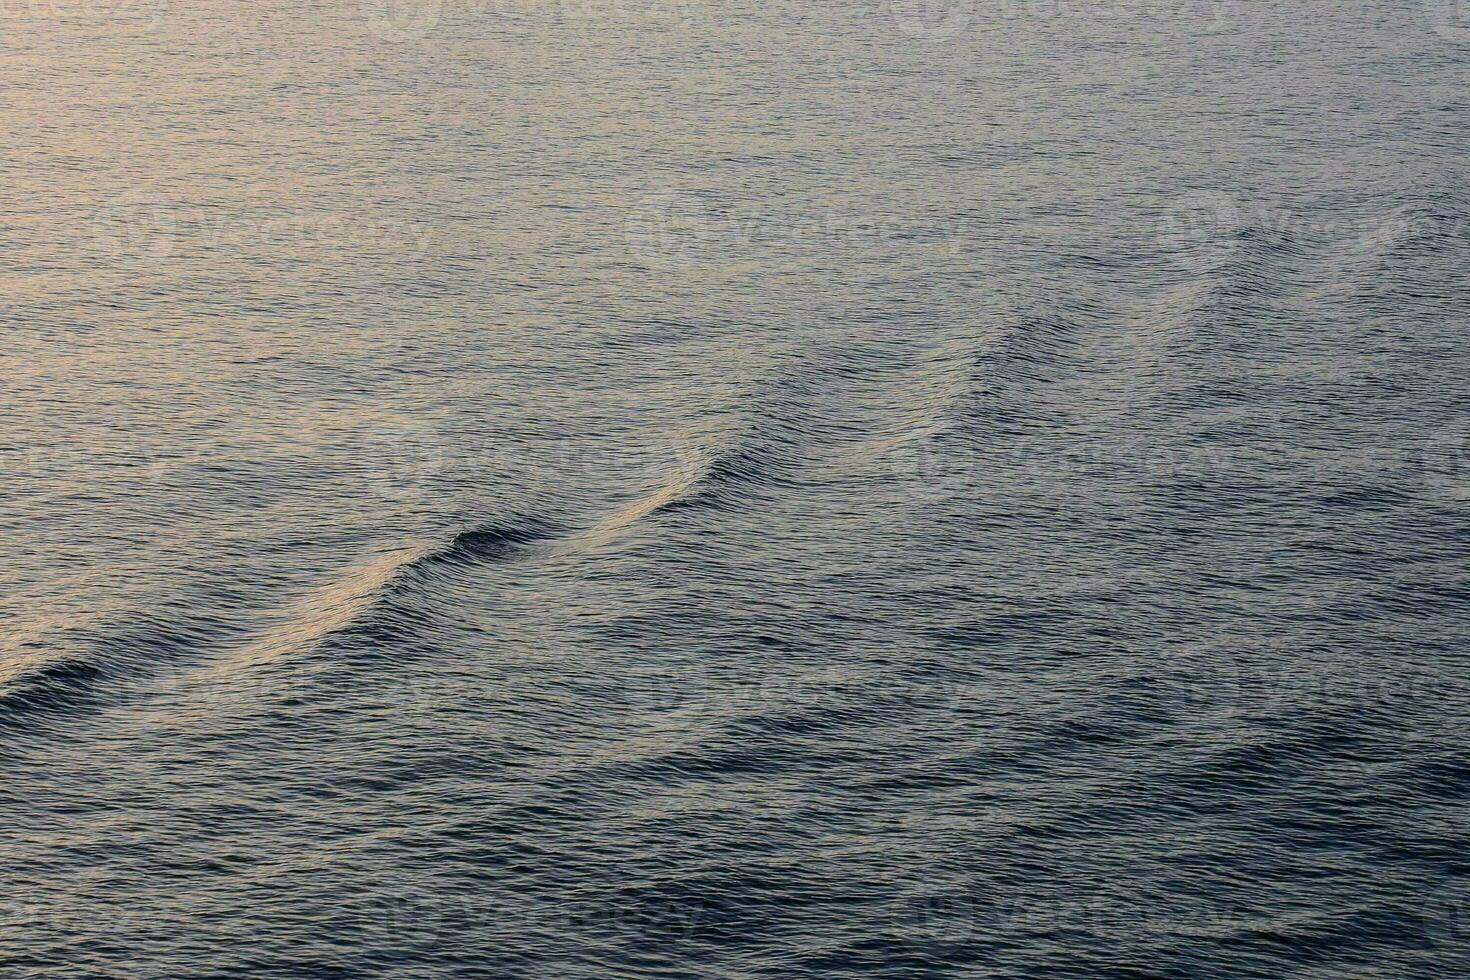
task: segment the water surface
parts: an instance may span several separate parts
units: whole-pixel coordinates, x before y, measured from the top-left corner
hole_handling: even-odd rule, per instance
[[[1470,533],[1465,126],[1470,25],[1438,3],[838,3],[132,2],[7,5],[0,43],[5,380],[0,389],[0,820],[0,959],[7,977],[1078,977],[1460,977],[1470,965],[1466,871],[1466,556]]]

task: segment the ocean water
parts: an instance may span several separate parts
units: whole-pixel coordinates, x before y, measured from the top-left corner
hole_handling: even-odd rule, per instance
[[[0,0],[3,381],[0,428],[0,976],[8,978],[1246,978],[1451,978],[1470,972],[1468,645],[1470,630],[1470,184],[1466,184],[1470,13],[1450,0],[1368,2],[544,0]]]

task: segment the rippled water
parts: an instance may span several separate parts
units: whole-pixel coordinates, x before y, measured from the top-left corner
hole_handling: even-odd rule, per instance
[[[12,0],[0,3],[4,184],[0,512],[0,975],[49,978],[358,977],[1458,977],[1470,966],[1466,656],[1470,530],[1466,136],[1470,17],[1453,2],[704,2]]]

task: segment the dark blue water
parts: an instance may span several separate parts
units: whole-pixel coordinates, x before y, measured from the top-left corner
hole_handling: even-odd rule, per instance
[[[1470,968],[1466,640],[1470,640],[1470,202],[1465,154],[1470,21],[1453,3],[781,3],[279,2],[19,4],[5,10],[0,432],[0,973],[4,978],[462,978],[1461,978]]]

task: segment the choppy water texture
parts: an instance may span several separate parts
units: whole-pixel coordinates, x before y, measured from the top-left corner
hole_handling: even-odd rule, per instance
[[[1450,978],[1470,971],[1465,663],[1470,586],[1466,131],[1470,25],[1450,3],[668,3],[145,1],[4,5],[0,439],[0,973],[7,978],[559,977]]]

